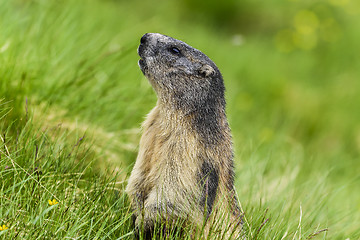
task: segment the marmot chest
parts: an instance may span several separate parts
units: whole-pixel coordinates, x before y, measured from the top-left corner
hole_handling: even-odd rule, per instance
[[[143,126],[144,133],[143,134],[140,145],[140,150],[145,152],[143,162],[148,164],[149,176],[158,180],[169,178],[175,181],[184,178],[194,178],[202,163],[200,161],[200,156],[204,154],[204,149],[201,145],[198,135],[187,121],[176,116],[163,116],[156,106],[149,115]]]

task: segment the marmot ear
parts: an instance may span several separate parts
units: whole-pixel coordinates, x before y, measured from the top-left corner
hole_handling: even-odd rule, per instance
[[[203,65],[199,70],[199,72],[202,76],[207,77],[214,75],[215,71],[210,65]]]

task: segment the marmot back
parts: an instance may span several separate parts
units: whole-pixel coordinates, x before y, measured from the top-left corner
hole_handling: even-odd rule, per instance
[[[183,42],[164,35],[153,33],[147,33],[141,39],[141,43],[138,49],[140,68],[149,81],[156,92],[158,97],[157,105],[149,114],[143,125],[143,134],[141,138],[139,152],[126,189],[130,199],[134,213],[135,227],[139,230],[145,232],[145,237],[150,237],[155,225],[160,224],[167,230],[180,225],[185,228],[189,226],[200,229],[205,226],[204,235],[209,234],[209,228],[217,230],[219,236],[225,233],[226,237],[239,236],[241,228],[241,219],[234,188],[233,154],[230,130],[225,112],[224,83],[220,72],[216,66],[206,55]]]

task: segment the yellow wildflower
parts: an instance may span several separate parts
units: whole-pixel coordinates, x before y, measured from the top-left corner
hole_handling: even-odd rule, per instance
[[[1,226],[0,224],[0,231],[2,231],[7,229],[9,228],[5,225],[3,225]]]
[[[59,202],[54,199],[52,200],[48,200],[48,202],[50,206],[58,204]]]

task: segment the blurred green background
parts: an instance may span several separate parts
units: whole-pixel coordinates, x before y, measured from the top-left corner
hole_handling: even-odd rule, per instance
[[[208,55],[219,66],[225,80],[228,116],[234,139],[236,170],[236,186],[241,204],[246,214],[249,239],[308,239],[316,236],[323,239],[360,239],[360,63],[358,53],[360,46],[360,2],[356,0],[324,0],[214,1],[187,0],[177,1],[68,0],[60,1],[32,0],[0,0],[0,126],[3,135],[15,140],[19,131],[28,125],[28,119],[40,132],[59,125],[69,135],[55,144],[65,145],[86,133],[91,153],[85,160],[97,162],[90,174],[105,174],[113,171],[120,172],[119,179],[126,179],[136,158],[141,122],[156,102],[155,94],[137,66],[137,47],[141,36],[147,32],[158,32],[184,41]],[[48,133],[55,140],[59,135]],[[271,219],[262,225],[266,218]]]

